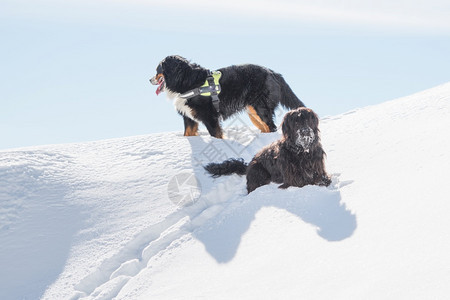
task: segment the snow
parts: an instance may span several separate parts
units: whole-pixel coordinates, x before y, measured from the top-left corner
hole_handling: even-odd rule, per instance
[[[280,133],[258,134],[253,127],[245,127],[238,117],[227,131],[228,140],[218,140],[203,132],[199,137],[182,137],[181,131],[78,144],[54,145],[0,151],[0,299],[298,299],[446,299],[450,291],[450,208],[447,184],[450,179],[450,135],[446,132],[450,125],[450,83],[417,94],[335,116],[322,118],[320,126],[323,145],[328,156],[326,164],[333,181],[329,187],[310,186],[281,190],[274,184],[262,187],[246,196],[245,179],[236,175],[212,179],[204,173],[201,165],[231,157],[242,157],[247,161],[263,146],[279,138]]]

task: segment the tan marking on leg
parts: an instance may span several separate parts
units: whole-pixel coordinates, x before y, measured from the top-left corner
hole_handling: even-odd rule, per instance
[[[217,132],[215,137],[219,139],[223,139],[223,133],[221,128],[219,128],[218,132]]]
[[[191,127],[189,125],[185,130],[184,136],[197,136],[198,134],[198,124],[195,124],[195,125]]]
[[[251,122],[259,129],[264,133],[269,133],[270,131],[270,130],[267,124],[259,117],[254,108],[254,107],[249,105],[248,107],[247,105],[247,111],[249,115]]]

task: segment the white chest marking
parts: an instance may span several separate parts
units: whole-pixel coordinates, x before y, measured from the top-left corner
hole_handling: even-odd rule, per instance
[[[198,121],[193,115],[192,113],[192,109],[187,105],[186,104],[187,99],[186,99],[179,97],[180,93],[173,92],[168,89],[166,89],[167,96],[168,98],[173,100],[176,110],[185,116],[193,120]]]

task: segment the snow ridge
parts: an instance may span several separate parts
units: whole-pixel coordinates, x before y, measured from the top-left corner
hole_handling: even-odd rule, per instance
[[[279,138],[280,133],[260,134],[237,119],[227,131],[227,140],[217,140],[203,132],[197,137],[185,137],[178,133],[165,133],[86,143],[27,148],[0,152],[0,299],[183,299],[187,298],[224,299],[304,298],[311,299],[445,299],[449,292],[450,239],[447,232],[450,227],[448,195],[450,137],[444,130],[450,126],[450,83],[408,97],[322,119],[320,125],[323,145],[327,155],[327,168],[333,179],[329,187],[310,186],[280,190],[276,184],[264,186],[247,195],[244,178],[237,175],[212,179],[202,169],[203,164],[241,156],[247,161],[264,146]]]

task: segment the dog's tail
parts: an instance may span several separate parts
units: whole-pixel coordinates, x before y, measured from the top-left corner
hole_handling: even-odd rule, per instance
[[[281,89],[281,94],[280,103],[286,108],[290,109],[294,109],[300,107],[305,107],[304,103],[296,96],[290,87],[286,82],[282,76],[283,75],[274,72],[274,75],[275,79],[278,83]]]
[[[247,166],[247,164],[242,160],[244,159],[233,159],[233,158],[225,161],[221,163],[210,163],[205,166],[203,168],[215,178],[224,175],[229,175],[233,174],[244,175],[246,174]]]

